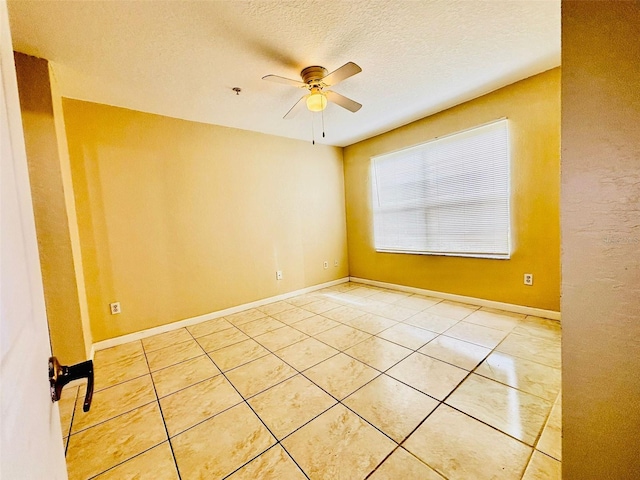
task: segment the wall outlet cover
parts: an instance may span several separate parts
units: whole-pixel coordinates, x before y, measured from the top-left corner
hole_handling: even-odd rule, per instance
[[[113,302],[115,303],[110,303],[110,311],[112,315],[120,314],[121,313],[121,309],[120,302]]]

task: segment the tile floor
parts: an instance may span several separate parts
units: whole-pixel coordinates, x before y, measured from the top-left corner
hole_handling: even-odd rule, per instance
[[[70,479],[90,479],[302,479],[559,479],[561,470],[560,325],[555,321],[472,306],[352,283],[347,283],[102,351],[95,354],[95,392],[90,413],[82,413],[83,388],[66,388],[60,407]]]

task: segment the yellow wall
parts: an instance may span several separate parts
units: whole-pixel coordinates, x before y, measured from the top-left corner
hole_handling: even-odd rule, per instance
[[[64,98],[63,105],[70,154],[90,318],[94,342],[180,320],[348,276],[342,154],[342,149],[217,126],[208,125]],[[109,315],[109,302],[121,301],[122,314]],[[275,270],[283,270],[284,280],[276,281]],[[323,260],[329,261],[329,269],[323,269]]]
[[[48,322],[53,354],[63,363],[70,364],[86,360],[89,346],[85,342],[75,270],[58,147],[47,61],[16,52],[15,57],[23,125],[42,276]]]
[[[514,84],[453,108],[345,148],[344,152],[349,262],[351,276],[467,296],[558,311],[560,299],[560,258],[559,211],[560,69],[554,69]],[[378,253],[374,251],[371,196],[370,157],[406,147],[488,122],[502,117],[509,117],[512,158],[511,183],[512,238],[513,248],[511,260],[478,259],[424,255]],[[523,285],[523,273],[533,273],[534,286]]]
[[[563,411],[563,477],[567,479],[640,479],[640,323],[640,39],[640,4],[636,2],[602,2],[562,1],[562,219]]]

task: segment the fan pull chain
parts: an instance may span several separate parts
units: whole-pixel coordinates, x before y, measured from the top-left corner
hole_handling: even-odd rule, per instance
[[[312,145],[315,145],[315,136],[314,121],[314,117],[312,113]]]
[[[325,134],[324,119],[324,108],[321,112],[322,122],[322,137],[325,138]]]

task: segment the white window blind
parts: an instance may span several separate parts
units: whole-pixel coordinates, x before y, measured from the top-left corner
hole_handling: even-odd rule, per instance
[[[509,208],[510,188],[509,184],[510,172],[508,121],[504,119],[489,124],[437,139],[409,148],[372,158],[372,186],[375,246],[376,251],[499,258],[510,258],[510,219]]]

